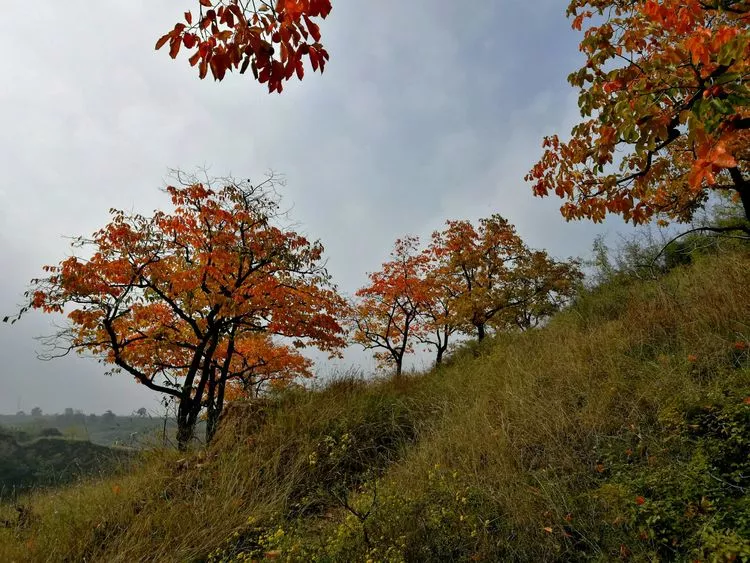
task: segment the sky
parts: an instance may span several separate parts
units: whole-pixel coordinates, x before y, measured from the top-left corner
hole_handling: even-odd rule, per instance
[[[409,233],[426,238],[448,219],[476,219],[498,213],[510,220],[527,243],[560,258],[589,255],[594,236],[602,233],[610,239],[627,229],[620,220],[566,223],[559,213],[560,200],[535,198],[522,178],[540,156],[542,136],[553,133],[567,134],[577,118],[576,92],[565,79],[581,63],[577,33],[570,29],[561,0],[500,0],[470,4],[444,0],[362,2],[334,0],[334,9],[320,27],[331,58],[323,75],[309,71],[303,81],[286,83],[283,95],[271,94],[249,76],[229,75],[223,82],[201,81],[182,55],[175,62],[153,45],[197,0],[105,2],[39,0],[33,3],[13,2],[4,7],[0,67],[0,166],[4,172],[0,185],[0,316],[16,312],[30,280],[71,253],[69,236],[89,234],[106,224],[110,207],[144,213],[169,206],[162,191],[169,168],[208,167],[212,174],[261,179],[268,169],[284,175],[287,184],[280,192],[300,232],[325,244],[328,268],[344,294],[352,295],[388,256],[394,240]],[[34,338],[54,331],[53,317],[32,312],[12,326],[0,323],[0,414],[39,406],[47,413],[70,407],[98,413],[109,409],[125,415],[142,406],[155,410],[159,398],[126,375],[104,376],[105,367],[89,357],[69,357],[47,362],[36,359],[42,345]],[[368,373],[374,366],[367,354],[351,350],[340,364],[321,366],[321,374],[356,364]]]

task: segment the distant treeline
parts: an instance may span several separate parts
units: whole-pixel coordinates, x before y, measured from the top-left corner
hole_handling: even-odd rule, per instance
[[[0,428],[11,434],[20,443],[27,442],[44,437],[64,437],[69,439],[87,441],[103,446],[125,446],[133,448],[140,448],[148,445],[169,443],[169,438],[174,435],[175,423],[172,418],[158,418],[146,416],[119,416],[109,411],[99,415],[87,415],[67,408],[65,413],[46,415],[41,414],[31,415],[20,413],[13,415],[0,415]]]

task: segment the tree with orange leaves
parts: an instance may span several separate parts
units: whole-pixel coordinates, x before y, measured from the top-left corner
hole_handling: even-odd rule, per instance
[[[448,294],[449,326],[458,327],[461,332],[474,333],[480,342],[486,337],[488,327],[503,330],[513,327],[528,328],[554,310],[553,304],[572,294],[576,280],[580,279],[577,261],[557,262],[550,259],[545,252],[530,250],[516,232],[515,227],[499,214],[479,220],[478,228],[468,221],[447,221],[447,229],[432,234],[431,252],[438,262],[432,273],[444,281],[440,284]]]
[[[112,221],[89,238],[78,238],[73,247],[86,250],[87,257],[71,256],[57,265],[44,267],[49,276],[32,281],[27,307],[51,313],[67,313],[69,324],[49,339],[51,357],[75,351],[87,353],[134,377],[138,383],[177,400],[178,445],[184,449],[190,444],[200,412],[207,407],[212,427],[222,409],[226,384],[257,383],[259,377],[282,377],[285,361],[294,375],[307,373],[308,365],[288,350],[279,348],[266,335],[288,337],[296,348],[312,345],[335,354],[345,343],[338,319],[345,305],[322,264],[323,246],[276,225],[280,217],[273,176],[258,185],[226,179],[203,181],[177,173],[178,185],[166,188],[175,210],[146,216],[112,210]]]
[[[460,293],[461,283],[445,265],[446,254],[438,247],[433,244],[423,251],[427,261],[424,283],[426,297],[423,301],[414,330],[414,336],[421,343],[433,348],[436,352],[435,364],[439,366],[448,350],[452,335],[460,331],[461,324],[455,313],[455,297]]]
[[[426,269],[429,262],[428,258],[419,248],[419,238],[410,236],[396,241],[390,260],[384,263],[380,271],[369,274],[370,283],[356,292],[356,301],[352,308],[354,331],[354,341],[367,349],[379,350],[374,354],[382,366],[394,366],[396,378],[402,375],[403,361],[405,354],[413,350],[413,337],[418,318],[430,296],[425,280]]]
[[[526,252],[526,248],[512,225],[498,214],[480,221],[478,230],[468,221],[448,220],[446,230],[433,233],[431,246],[433,254],[440,260],[439,272],[451,280],[451,297],[454,322],[465,332],[474,331],[479,341],[484,339],[488,324],[495,315],[510,305],[510,289],[516,278],[515,265]]]
[[[571,84],[580,89],[579,105],[583,121],[573,128],[571,139],[564,143],[555,135],[544,139],[544,155],[527,176],[536,195],[544,196],[552,192],[567,201],[560,210],[567,219],[589,218],[601,222],[608,212],[619,214],[636,225],[656,215],[664,225],[670,220],[687,222],[713,191],[731,193],[742,203],[746,217],[750,220],[750,92],[747,87],[750,74],[750,3],[743,0],[571,0],[566,14],[573,17],[573,29],[586,30],[579,47],[586,57],[586,64],[568,77]]]
[[[500,330],[518,329],[522,331],[537,327],[544,321],[568,304],[579,288],[583,278],[579,260],[560,261],[552,259],[545,251],[529,251],[518,263],[518,270],[513,290],[513,300],[515,305],[504,309],[492,322],[493,326]]]
[[[261,0],[246,2],[239,0],[198,0],[196,17],[191,11],[184,12],[184,20],[177,23],[172,30],[157,40],[156,49],[169,45],[169,54],[174,60],[182,47],[192,53],[189,59],[190,66],[197,66],[200,79],[205,78],[210,70],[215,80],[223,80],[227,71],[238,69],[242,75],[249,69],[260,83],[267,83],[270,92],[282,92],[284,82],[295,76],[302,80],[304,73],[304,59],[308,59],[313,71],[318,70],[322,73],[329,56],[322,44],[319,25],[315,20],[326,18],[332,9],[330,0]]]

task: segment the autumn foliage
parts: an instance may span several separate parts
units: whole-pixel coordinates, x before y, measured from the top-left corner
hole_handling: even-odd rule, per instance
[[[488,218],[480,219],[476,228],[470,221],[447,221],[445,230],[433,233],[430,250],[437,262],[434,272],[441,278],[450,298],[452,324],[468,335],[474,333],[481,342],[489,329],[506,330],[513,328],[526,329],[537,325],[540,320],[550,315],[573,294],[581,275],[576,261],[558,262],[552,259],[543,251],[533,251],[526,246],[512,224],[496,213]]]
[[[544,138],[544,156],[527,175],[535,194],[542,197],[552,192],[566,201],[561,210],[566,219],[589,218],[601,222],[607,212],[619,214],[636,225],[656,215],[662,220],[688,221],[712,191],[726,192],[741,200],[750,219],[750,185],[748,180],[750,156],[750,118],[748,80],[750,69],[750,3],[736,0],[636,0],[572,0],[566,13],[573,18],[573,29],[585,31],[579,47],[586,57],[585,65],[569,76],[569,82],[580,90],[578,102],[583,120],[573,128],[571,138],[565,143],[555,135]]]
[[[178,400],[178,441],[183,448],[190,440],[200,412],[208,412],[209,439],[227,397],[254,396],[264,383],[282,384],[297,376],[310,376],[310,362],[299,354],[298,348],[311,345],[334,354],[344,343],[338,319],[344,305],[322,264],[323,246],[276,225],[278,202],[273,191],[273,177],[258,185],[230,180],[215,181],[221,187],[213,188],[210,182],[177,175],[181,183],[167,188],[175,210],[146,216],[112,210],[112,221],[89,238],[78,238],[74,246],[87,252],[85,257],[73,256],[45,269],[49,277],[32,281],[29,306],[46,312],[67,314],[70,324],[49,342],[62,354],[73,350],[92,355],[133,377],[140,384]]]
[[[420,250],[417,236],[396,240],[395,249],[380,271],[370,274],[370,284],[357,291],[354,307],[354,340],[366,349],[375,349],[381,365],[394,366],[396,375],[400,375],[405,354],[414,351],[415,341],[436,350],[436,363],[440,364],[455,332],[475,336],[481,342],[489,331],[524,330],[535,327],[565,304],[574,293],[582,276],[577,261],[555,261],[544,252],[529,249],[509,222],[498,214],[479,220],[477,227],[469,221],[447,221],[445,230],[433,233],[430,245]]]
[[[407,237],[396,241],[390,260],[384,263],[381,270],[369,275],[370,283],[356,292],[357,301],[353,308],[355,329],[354,340],[366,349],[375,349],[377,358],[381,365],[394,364],[396,376],[401,376],[404,356],[408,352],[413,351],[413,335],[418,318],[430,296],[425,278],[428,264],[427,257],[419,250],[419,239],[415,237]]]
[[[157,41],[156,50],[169,45],[169,55],[175,59],[183,47],[190,53],[189,64],[198,68],[199,78],[205,78],[210,70],[215,80],[222,80],[228,71],[237,70],[243,75],[249,68],[259,83],[267,84],[270,92],[282,92],[283,82],[295,77],[303,79],[306,58],[314,71],[318,70],[322,73],[329,56],[322,44],[319,25],[316,21],[327,17],[332,8],[330,0],[286,0],[247,2],[236,0],[198,0],[197,12],[185,11],[183,20],[175,24],[174,28]]]

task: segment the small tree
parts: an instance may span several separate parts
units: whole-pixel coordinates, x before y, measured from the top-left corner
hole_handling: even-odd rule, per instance
[[[395,367],[396,378],[401,377],[404,355],[413,349],[413,332],[418,316],[429,297],[425,279],[426,267],[428,263],[428,257],[419,250],[419,237],[406,237],[396,241],[390,260],[384,263],[381,270],[369,275],[370,283],[356,292],[357,299],[353,306],[354,340],[366,349],[380,350],[374,355],[382,366],[391,365]]]
[[[558,262],[551,260],[545,252],[531,250],[525,245],[513,226],[500,215],[495,214],[489,218],[480,219],[477,229],[468,221],[448,221],[445,231],[433,233],[431,252],[437,259],[437,265],[432,271],[443,291],[446,327],[456,328],[466,333],[474,333],[481,342],[490,327],[503,330],[513,327],[525,329],[533,326],[559,308],[566,298],[571,296],[581,275],[576,261]]]
[[[515,265],[526,254],[527,250],[514,228],[508,221],[498,214],[486,219],[480,219],[478,230],[468,221],[448,221],[445,231],[433,233],[432,242],[433,252],[440,257],[442,275],[451,280],[453,317],[464,332],[474,331],[479,341],[484,340],[489,322],[504,309],[514,305],[511,290],[518,277]]]
[[[31,411],[31,415],[34,417],[39,417],[43,416],[43,412],[41,408],[37,406],[33,407]]]
[[[423,302],[414,332],[415,336],[419,342],[435,349],[435,364],[440,365],[448,349],[451,336],[460,330],[460,324],[455,313],[455,299],[461,290],[461,285],[446,266],[446,259],[447,255],[434,242],[424,251],[427,261],[425,279],[425,289],[427,297]]]
[[[519,271],[513,291],[514,295],[513,299],[517,305],[504,310],[494,323],[497,328],[513,328],[523,330],[534,328],[558,311],[574,296],[583,279],[579,261],[575,260],[561,261],[552,260],[545,251],[532,251],[518,265]]]

